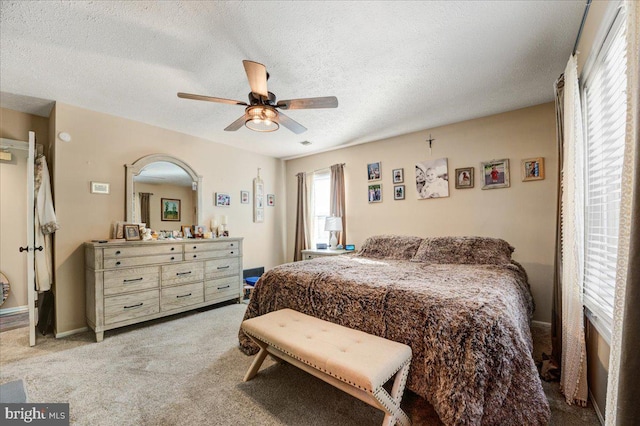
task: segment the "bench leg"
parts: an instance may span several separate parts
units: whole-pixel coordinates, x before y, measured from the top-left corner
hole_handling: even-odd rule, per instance
[[[391,395],[390,395],[383,389],[376,395],[376,399],[385,407],[389,407],[391,408],[385,411],[385,416],[383,422],[383,426],[393,426],[397,423],[403,426],[408,426],[412,424],[409,418],[400,407],[400,405],[406,382],[410,365],[408,362],[399,370],[395,377]]]
[[[266,347],[261,345],[261,348],[259,352],[256,356],[249,369],[245,375],[243,381],[245,382],[251,380],[257,373],[263,362],[268,354]]]

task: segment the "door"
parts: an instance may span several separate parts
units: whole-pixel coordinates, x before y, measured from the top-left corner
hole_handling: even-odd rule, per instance
[[[29,345],[33,347],[36,343],[36,336],[35,332],[36,322],[36,311],[35,302],[36,298],[35,271],[35,239],[34,226],[35,204],[35,172],[34,168],[35,160],[35,132],[29,131],[27,170],[27,227],[26,231],[27,239],[26,251],[27,259],[27,294],[29,317]]]

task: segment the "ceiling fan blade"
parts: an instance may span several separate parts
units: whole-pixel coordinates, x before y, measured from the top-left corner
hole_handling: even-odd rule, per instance
[[[212,97],[201,95],[178,92],[177,96],[181,98],[205,101],[222,103],[240,105],[247,106],[248,104],[244,102],[222,98]]]
[[[243,114],[243,115],[228,126],[223,130],[228,131],[236,131],[242,127],[245,123],[247,118],[246,119],[246,114]]]
[[[278,122],[296,134],[300,134],[306,131],[308,129],[303,126],[283,113],[278,111]]]
[[[247,60],[243,60],[243,63],[252,92],[264,97],[268,98],[267,81],[267,74],[266,67],[262,64],[255,62]]]
[[[334,96],[330,96],[326,97],[306,98],[288,100],[284,100],[278,101],[276,107],[287,110],[296,109],[305,109],[328,108],[336,108],[338,105],[338,99]]]

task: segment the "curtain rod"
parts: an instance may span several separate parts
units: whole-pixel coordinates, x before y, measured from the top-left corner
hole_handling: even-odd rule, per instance
[[[573,55],[577,54],[576,53],[577,49],[581,36],[586,20],[590,6],[592,0],[586,0],[586,3],[585,8],[580,26],[578,32],[573,49],[572,54]]]
[[[308,174],[312,174],[320,171],[329,170],[331,166],[327,166],[329,167],[326,167],[318,169],[311,171],[304,172],[302,173]],[[337,164],[344,166],[347,164],[345,163],[337,163]]]

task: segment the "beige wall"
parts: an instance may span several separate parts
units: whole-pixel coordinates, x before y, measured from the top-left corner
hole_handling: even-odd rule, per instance
[[[555,135],[555,111],[553,102],[532,107],[431,129],[423,131],[292,160],[286,161],[287,197],[290,201],[287,207],[287,260],[293,259],[295,222],[296,174],[302,171],[311,171],[341,162],[345,162],[347,229],[349,242],[359,247],[368,236],[385,233],[426,236],[463,235],[493,236],[505,239],[516,248],[514,256],[527,270],[536,304],[535,320],[551,322],[551,310],[555,231],[557,159]],[[450,198],[418,200],[415,185],[415,162],[443,157],[448,158],[449,174],[453,175],[456,168],[474,166],[476,186],[472,189],[456,190],[453,181],[449,183]],[[511,188],[481,190],[480,162],[503,158],[510,159]],[[368,204],[367,193],[366,164],[381,160],[382,174],[383,203]],[[546,180],[521,182],[520,160],[531,157],[545,157]],[[405,172],[406,200],[393,201],[391,170],[403,167]],[[431,157],[426,141],[430,133],[435,140]]]
[[[147,227],[157,231],[164,230],[181,230],[181,226],[186,225],[195,225],[192,218],[193,214],[188,213],[194,211],[194,202],[195,192],[189,187],[175,185],[142,183],[136,182],[135,187],[136,217],[139,218],[140,212],[140,198],[138,194],[142,192],[146,192],[154,194],[150,196],[150,222]],[[161,215],[162,207],[161,202],[162,198],[180,199],[181,221],[161,221]]]
[[[27,150],[9,150],[14,155],[11,162],[0,162],[0,269],[9,279],[11,287],[9,298],[2,306],[2,310],[27,306],[26,263],[27,259],[25,254],[19,252],[18,248],[27,244],[26,232],[27,204],[26,194],[27,188]],[[47,118],[0,108],[0,137],[15,140],[28,141],[28,131],[35,131],[38,143],[46,147],[48,143],[49,131]]]
[[[57,217],[61,227],[55,237],[56,333],[63,334],[85,327],[83,241],[108,237],[111,223],[125,218],[125,164],[133,162],[146,155],[157,153],[172,155],[184,161],[203,177],[203,217],[206,223],[215,215],[228,215],[230,235],[244,237],[244,268],[263,266],[268,269],[283,262],[284,230],[284,204],[283,161],[198,138],[141,123],[68,105],[57,103],[55,110],[55,135],[64,130],[71,135],[73,141],[66,143],[56,138],[54,180]],[[239,203],[240,190],[252,190],[252,181],[259,167],[268,193],[275,193],[279,202],[274,208],[265,208],[265,223],[253,223],[251,205]],[[111,192],[108,196],[89,193],[90,181],[107,182],[111,184]],[[214,207],[213,192],[229,192],[232,197],[232,205],[228,207]]]

